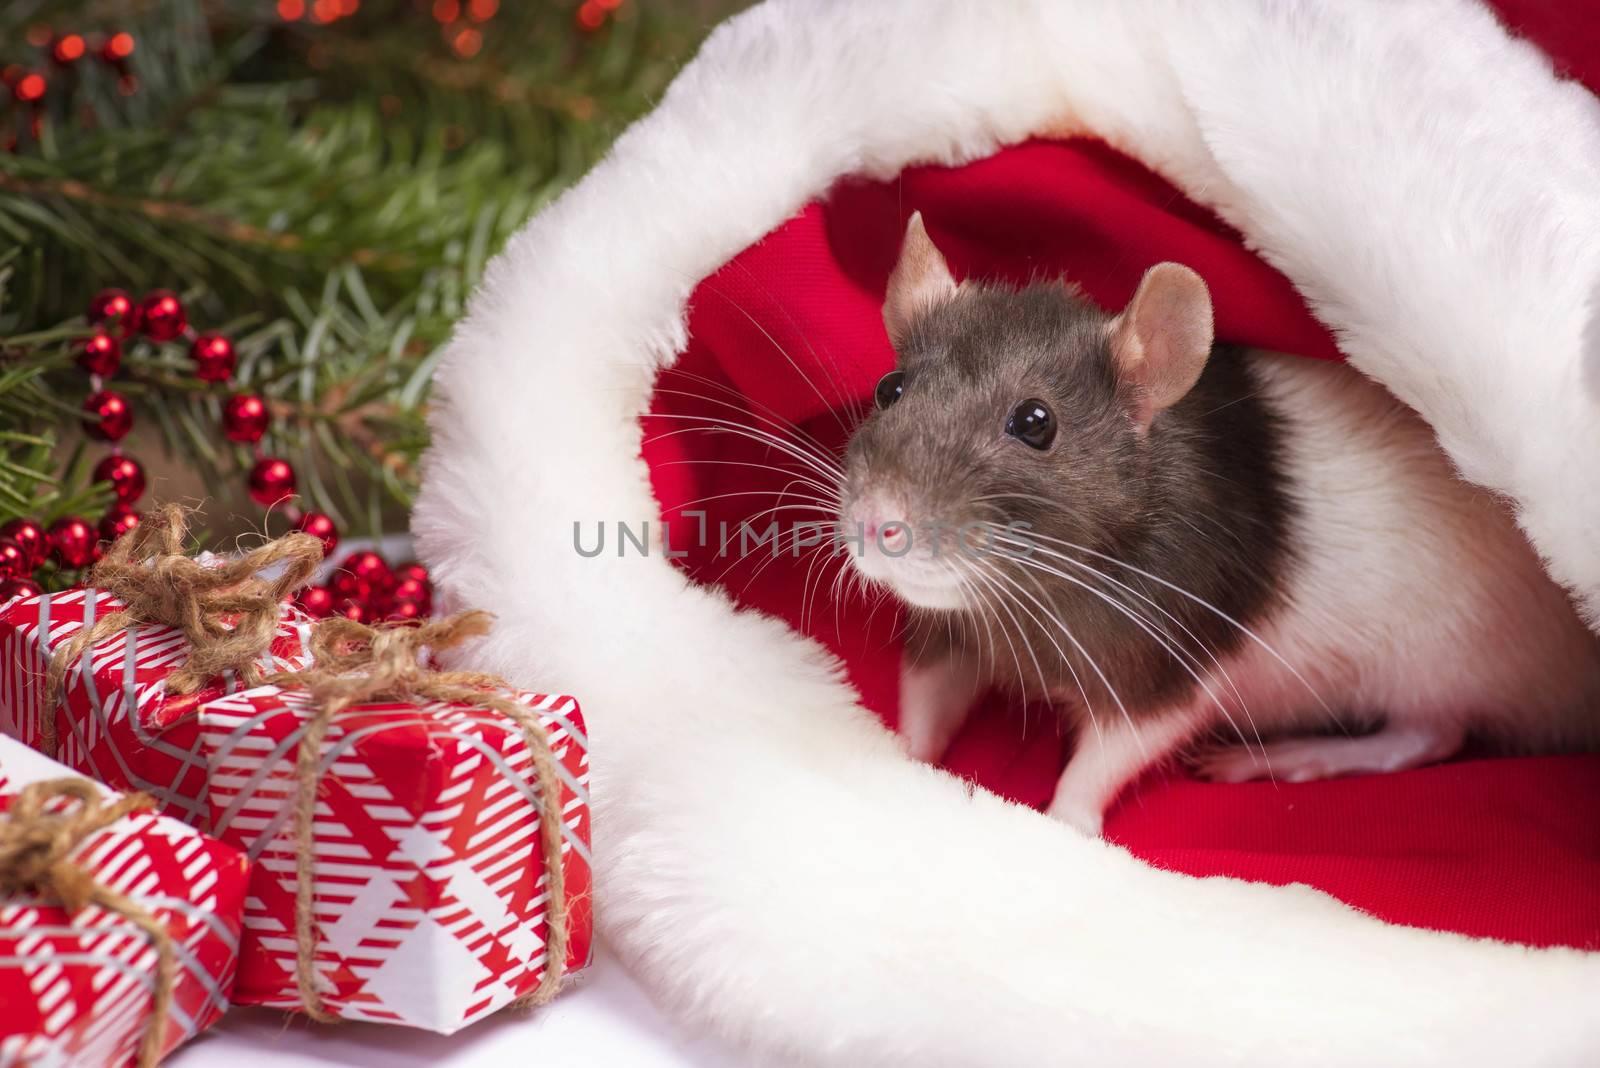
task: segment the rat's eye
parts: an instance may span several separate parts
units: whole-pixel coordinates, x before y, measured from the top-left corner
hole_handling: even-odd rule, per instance
[[[1037,399],[1029,399],[1020,403],[1012,412],[1006,424],[1006,433],[1018,439],[1030,447],[1041,451],[1049,447],[1056,435],[1056,423],[1052,412],[1044,402]]]
[[[899,371],[891,371],[880,379],[875,388],[875,401],[878,409],[886,409],[895,403],[901,396],[903,389],[903,373]]]

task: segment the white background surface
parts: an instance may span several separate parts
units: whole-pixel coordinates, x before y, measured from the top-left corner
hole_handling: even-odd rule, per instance
[[[163,1062],[166,1068],[284,1068],[291,1065],[333,1065],[360,1068],[412,1068],[423,1065],[450,1068],[737,1068],[747,1063],[719,1044],[684,1034],[653,1006],[642,990],[601,945],[588,972],[551,1003],[529,1015],[507,1010],[449,1037],[412,1029],[364,1023],[317,1025],[275,1011],[239,1008]]]

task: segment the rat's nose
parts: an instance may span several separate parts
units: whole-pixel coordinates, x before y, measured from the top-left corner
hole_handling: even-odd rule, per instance
[[[909,525],[903,503],[893,498],[874,494],[859,501],[853,512],[864,540],[869,544],[881,544],[886,550],[897,550],[909,542]]]

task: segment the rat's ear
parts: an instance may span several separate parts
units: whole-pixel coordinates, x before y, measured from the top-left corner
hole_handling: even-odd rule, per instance
[[[1213,312],[1208,287],[1196,272],[1179,264],[1168,262],[1149,268],[1130,303],[1110,325],[1111,352],[1120,378],[1132,386],[1137,405],[1132,415],[1141,433],[1147,429],[1157,413],[1180,400],[1195,384],[1207,363],[1213,342]]]
[[[891,341],[898,343],[907,335],[911,323],[917,315],[952,296],[958,287],[944,258],[934,245],[925,228],[920,212],[913,214],[908,224],[897,263],[889,279],[883,310],[883,318]]]

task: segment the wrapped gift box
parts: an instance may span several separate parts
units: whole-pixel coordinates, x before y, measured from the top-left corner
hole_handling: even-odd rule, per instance
[[[535,990],[546,972],[546,915],[549,899],[540,843],[541,802],[527,744],[517,724],[481,709],[433,702],[418,704],[363,704],[337,716],[323,742],[314,847],[318,942],[314,968],[325,1009],[338,1016],[401,1023],[448,1034]],[[295,892],[298,846],[293,810],[296,745],[315,704],[304,692],[263,687],[212,700],[200,710],[201,747],[209,766],[208,820],[216,835],[252,857],[253,875],[245,919],[246,943],[236,1002],[296,1008]],[[567,697],[512,693],[544,726],[562,792],[563,865],[569,936],[564,970],[579,969],[589,961],[591,937],[587,742],[577,704]]]
[[[73,916],[46,895],[0,895],[0,1066],[47,1065],[122,1066],[132,1064],[151,1013],[159,952],[145,933],[117,913],[90,904]],[[104,886],[135,901],[167,929],[173,943],[175,963],[171,1005],[163,1027],[163,1054],[212,1023],[225,1011],[235,974],[248,869],[241,852],[151,810],[130,814],[86,838],[72,859]],[[0,820],[18,791],[30,783],[71,775],[70,771],[15,741],[0,737]]]
[[[393,1022],[449,1033],[532,992],[546,974],[547,881],[539,840],[541,800],[520,726],[476,708],[426,703],[360,705],[341,712],[326,735],[314,838],[317,941],[313,971],[324,1010],[340,1017]],[[37,746],[46,716],[54,716],[62,761],[103,782],[148,793],[168,812],[246,852],[253,862],[235,1002],[293,1008],[303,1005],[297,988],[295,766],[300,734],[316,703],[304,692],[265,686],[240,691],[238,679],[224,678],[192,695],[169,694],[164,679],[182,663],[188,646],[180,633],[142,624],[104,642],[68,672],[57,706],[48,708],[43,679],[54,650],[119,602],[102,593],[79,591],[19,599],[0,609],[0,729]],[[562,787],[563,869],[570,936],[563,971],[583,967],[590,952],[587,744],[576,702],[566,697],[508,693],[535,713],[545,729]],[[277,638],[259,664],[262,672],[301,671],[310,664],[309,617],[286,605]]]
[[[190,647],[181,632],[160,625],[134,624],[71,666],[57,702],[47,692],[46,678],[53,653],[98,619],[123,605],[105,591],[79,588],[59,593],[17,598],[0,608],[0,731],[45,750],[47,716],[53,722],[57,743],[50,755],[73,770],[119,790],[145,792],[159,803],[165,813],[205,830],[204,759],[197,749],[200,730],[192,713],[207,700],[239,688],[243,681],[230,674],[195,692],[181,695],[167,692],[167,678],[183,661]],[[284,603],[277,636],[255,666],[264,674],[300,670],[310,663],[308,634],[313,620],[291,604]]]

